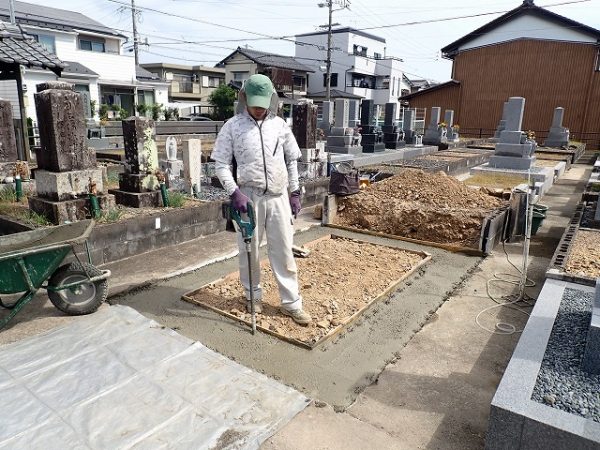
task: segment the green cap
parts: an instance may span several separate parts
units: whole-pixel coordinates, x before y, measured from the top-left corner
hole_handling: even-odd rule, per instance
[[[266,75],[256,74],[247,79],[244,85],[247,105],[250,107],[258,107],[266,109],[270,107],[272,95],[274,91],[273,85],[271,81]]]

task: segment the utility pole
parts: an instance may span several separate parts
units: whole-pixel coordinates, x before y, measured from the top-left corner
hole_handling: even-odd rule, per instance
[[[14,0],[9,0],[9,10],[10,22],[12,25],[16,25],[15,10]]]
[[[132,15],[133,33],[133,40],[134,56],[136,68],[139,64],[139,52],[138,54],[139,37],[137,31],[136,17],[136,13],[135,0],[131,0],[131,11]]]
[[[326,100],[330,102],[331,96],[331,58],[332,44],[331,46],[332,38],[332,24],[333,4],[333,0],[328,0],[328,31],[327,48],[326,71]]]

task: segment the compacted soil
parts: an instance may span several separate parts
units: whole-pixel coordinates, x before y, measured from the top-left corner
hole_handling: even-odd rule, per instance
[[[398,281],[425,259],[427,255],[403,250],[344,238],[331,239],[327,237],[307,246],[311,251],[309,257],[297,259],[300,290],[303,300],[303,309],[312,316],[313,322],[305,327],[295,324],[292,319],[279,312],[279,297],[277,285],[267,260],[263,263],[261,273],[261,283],[263,290],[263,314],[257,314],[257,325],[282,335],[311,345],[336,328],[342,326],[356,313],[369,304],[391,285]],[[194,300],[234,315],[246,321],[250,321],[250,315],[245,310],[245,298],[238,274],[234,273],[191,294]]]
[[[443,173],[429,174],[419,170],[406,169],[393,176],[374,184],[355,195],[338,199],[338,212],[335,224],[432,242],[478,248],[483,219],[493,211],[507,203],[500,199],[468,187],[463,183]]]
[[[590,231],[578,230],[575,236],[574,242],[566,264],[566,271],[572,274],[594,278],[600,277],[600,231]]]

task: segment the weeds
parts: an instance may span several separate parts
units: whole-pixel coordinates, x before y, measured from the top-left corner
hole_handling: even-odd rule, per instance
[[[100,216],[97,220],[97,222],[102,223],[111,223],[116,222],[120,219],[123,214],[123,210],[116,208],[112,208],[105,211],[102,211]]]
[[[2,189],[0,189],[0,202],[5,203],[12,203],[16,202],[16,193],[15,189],[12,185],[6,187]]]
[[[169,205],[171,207],[178,208],[183,206],[184,205],[186,200],[186,196],[183,194],[179,192],[170,192],[168,193]]]

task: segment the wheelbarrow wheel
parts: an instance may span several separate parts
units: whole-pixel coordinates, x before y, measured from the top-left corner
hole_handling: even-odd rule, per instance
[[[81,284],[74,287],[56,291],[48,290],[48,296],[53,305],[58,309],[63,312],[70,315],[83,315],[95,312],[106,299],[108,292],[108,284],[107,280],[101,280],[94,282],[87,281],[89,276],[92,277],[102,275],[101,271],[93,265],[86,263],[82,265],[76,262],[58,268],[51,277],[49,281],[49,285],[55,287],[76,282],[82,282]]]

